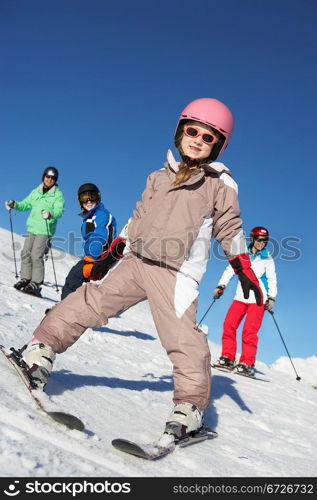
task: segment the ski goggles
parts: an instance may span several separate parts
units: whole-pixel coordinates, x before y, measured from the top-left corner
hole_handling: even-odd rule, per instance
[[[81,193],[79,196],[79,202],[82,204],[86,203],[90,201],[92,202],[96,202],[99,201],[99,197],[98,193],[94,192],[84,192],[86,193]]]
[[[47,174],[45,174],[45,177],[49,179],[53,179],[56,180],[56,176]]]
[[[208,145],[214,144],[218,141],[218,137],[214,134],[207,132],[200,132],[195,126],[191,125],[188,125],[184,127],[184,134],[189,137],[194,138],[201,136],[204,143]]]
[[[268,238],[259,237],[255,237],[255,240],[259,242],[263,242],[267,243],[268,242]]]

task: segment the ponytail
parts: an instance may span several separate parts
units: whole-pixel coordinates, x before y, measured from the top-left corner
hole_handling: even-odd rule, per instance
[[[192,175],[196,174],[198,169],[199,169],[199,162],[196,160],[185,159],[187,160],[180,162],[178,173],[177,171],[176,176],[174,183],[175,186],[182,184],[182,183],[187,181]]]

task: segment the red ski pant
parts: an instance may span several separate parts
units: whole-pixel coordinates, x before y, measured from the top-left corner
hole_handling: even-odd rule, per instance
[[[223,327],[222,344],[222,355],[227,357],[233,362],[235,359],[237,348],[237,330],[244,316],[246,316],[242,332],[242,348],[239,362],[248,364],[249,365],[254,365],[256,356],[258,341],[258,335],[257,335],[262,323],[264,312],[264,305],[258,305],[255,303],[246,303],[234,300],[229,309],[225,318]]]

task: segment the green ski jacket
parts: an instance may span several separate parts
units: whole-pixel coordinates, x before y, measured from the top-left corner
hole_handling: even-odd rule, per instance
[[[59,187],[55,185],[49,190],[43,193],[43,183],[31,191],[31,192],[26,198],[19,202],[16,202],[15,207],[16,211],[25,211],[32,210],[27,220],[27,231],[33,234],[53,236],[55,233],[58,219],[63,216],[65,202],[63,194]],[[41,212],[43,210],[47,210],[51,212],[52,216],[50,219],[43,219]]]

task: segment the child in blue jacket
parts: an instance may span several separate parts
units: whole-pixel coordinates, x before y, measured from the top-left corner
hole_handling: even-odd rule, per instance
[[[80,186],[78,190],[78,200],[82,210],[81,216],[83,217],[81,231],[84,242],[83,246],[84,252],[83,258],[73,266],[66,278],[64,286],[62,290],[61,299],[65,299],[71,292],[73,292],[85,282],[92,280],[101,279],[107,272],[111,265],[121,257],[116,251],[118,243],[123,243],[122,238],[116,238],[116,221],[110,212],[106,209],[101,201],[101,196],[98,188],[95,184],[87,183]],[[98,263],[102,263],[102,273],[94,274],[94,267]],[[120,251],[124,249],[120,245]]]

